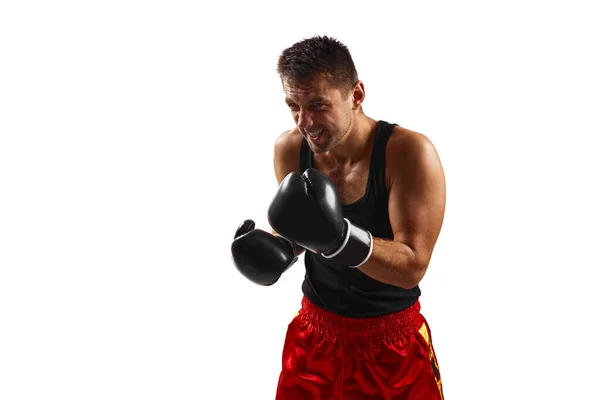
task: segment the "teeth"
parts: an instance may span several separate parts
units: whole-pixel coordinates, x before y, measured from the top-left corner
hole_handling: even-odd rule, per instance
[[[307,131],[307,132],[311,137],[315,138],[319,136],[323,131],[324,129],[321,130],[317,132],[313,132],[315,133],[311,132]]]

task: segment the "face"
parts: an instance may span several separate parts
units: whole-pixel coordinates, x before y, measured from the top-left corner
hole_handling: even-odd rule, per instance
[[[304,84],[284,79],[283,84],[286,102],[290,109],[296,125],[315,153],[325,153],[337,145],[351,129],[357,104],[353,91],[345,92],[333,85],[324,77],[318,76],[309,83]]]

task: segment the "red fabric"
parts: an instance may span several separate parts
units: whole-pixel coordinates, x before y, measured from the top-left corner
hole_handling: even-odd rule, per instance
[[[383,399],[388,400],[443,400],[441,380],[427,322],[420,312],[420,306],[418,302],[406,310],[379,318],[357,319],[342,317],[316,307],[303,297],[301,310],[289,325],[283,350],[283,362],[277,390],[276,400],[324,400],[328,399],[347,400]]]

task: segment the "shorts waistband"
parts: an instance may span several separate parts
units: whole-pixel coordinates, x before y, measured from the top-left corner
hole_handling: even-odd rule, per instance
[[[353,318],[341,316],[316,306],[305,297],[302,297],[302,307],[298,314],[301,321],[310,325],[314,331],[324,339],[333,342],[348,344],[376,346],[398,340],[403,337],[409,337],[419,330],[424,321],[420,312],[421,308],[418,300],[411,306],[404,310],[383,316],[368,318]]]

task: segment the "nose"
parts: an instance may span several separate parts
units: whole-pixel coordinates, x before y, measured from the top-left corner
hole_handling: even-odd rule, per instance
[[[312,117],[310,113],[306,111],[299,111],[298,113],[297,126],[302,129],[308,129],[312,127],[313,123]]]

